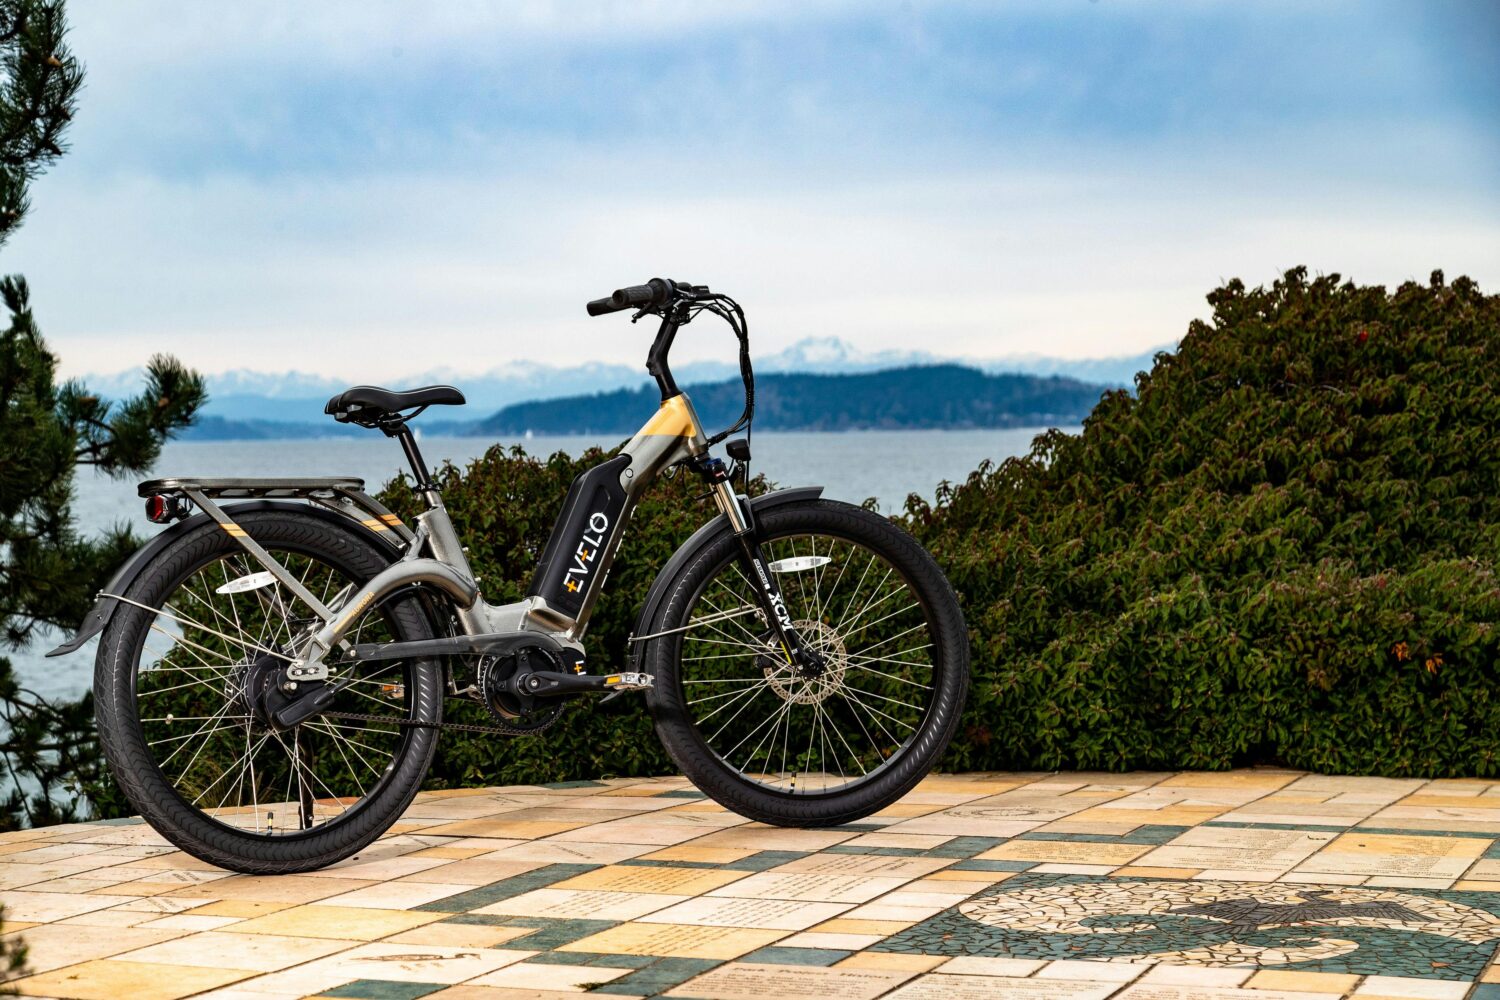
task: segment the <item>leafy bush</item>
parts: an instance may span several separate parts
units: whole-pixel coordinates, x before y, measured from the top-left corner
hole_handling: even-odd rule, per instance
[[[1494,774],[1500,771],[1500,700],[1496,696],[1497,545],[1500,538],[1500,298],[1484,296],[1469,279],[1385,289],[1308,276],[1299,268],[1266,290],[1233,281],[1209,296],[1213,320],[1194,323],[1175,354],[1161,354],[1132,394],[1108,393],[1076,437],[1054,431],[1037,438],[1031,454],[975,471],[964,484],[941,490],[936,507],[909,500],[907,522],[945,565],[964,600],[974,646],[976,681],[963,734],[947,758],[948,767],[1209,768],[1269,761],[1326,772],[1397,775]]]

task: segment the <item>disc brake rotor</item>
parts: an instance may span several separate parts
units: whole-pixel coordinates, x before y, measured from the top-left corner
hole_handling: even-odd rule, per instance
[[[821,702],[843,687],[845,674],[848,668],[848,652],[836,630],[821,621],[806,619],[793,622],[794,627],[809,648],[823,659],[822,671],[814,676],[803,676],[773,653],[761,657],[759,664],[773,692],[784,700],[799,704],[812,704]]]

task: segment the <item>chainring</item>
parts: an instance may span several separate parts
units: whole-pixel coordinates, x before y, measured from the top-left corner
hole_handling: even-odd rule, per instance
[[[476,684],[479,695],[498,727],[516,735],[537,733],[551,727],[561,716],[566,703],[561,699],[534,698],[516,693],[516,679],[535,670],[554,670],[558,668],[556,661],[543,646],[528,646],[500,655],[486,655],[479,659]]]

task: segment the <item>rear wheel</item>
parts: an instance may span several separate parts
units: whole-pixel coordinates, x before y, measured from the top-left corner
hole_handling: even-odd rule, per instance
[[[99,735],[114,776],[131,803],[167,840],[204,861],[240,872],[268,874],[314,870],[355,854],[393,824],[414,796],[435,750],[437,731],[429,727],[315,716],[289,729],[273,724],[278,699],[307,695],[317,681],[284,691],[282,672],[317,619],[315,612],[255,562],[217,523],[209,522],[172,543],[129,587],[101,639],[94,680]],[[272,511],[243,514],[236,522],[326,606],[337,607],[361,584],[387,565],[390,557],[360,535],[310,515]],[[400,660],[362,665],[357,680],[339,695],[328,710],[396,717],[427,724],[440,723],[442,686],[437,662]],[[366,610],[347,636],[349,643],[431,639],[433,632],[418,602],[407,595]],[[332,680],[342,673],[331,656]]]
[[[854,820],[889,805],[910,789],[934,766],[958,724],[968,684],[968,641],[955,594],[939,567],[911,536],[884,517],[848,504],[821,501],[772,508],[758,515],[761,546],[797,631],[822,662],[815,672],[799,671],[781,654],[742,565],[739,544],[728,531],[703,546],[672,582],[650,629],[642,663],[656,678],[650,702],[659,735],[671,756],[699,788],[730,809],[763,822],[792,826],[831,825]]]

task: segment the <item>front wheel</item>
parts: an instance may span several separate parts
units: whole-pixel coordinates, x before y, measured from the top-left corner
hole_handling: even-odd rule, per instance
[[[670,584],[649,631],[641,663],[656,679],[649,701],[660,739],[679,767],[702,791],[733,811],[763,822],[786,826],[836,825],[863,817],[896,801],[932,769],[957,728],[968,685],[968,645],[965,623],[954,592],[937,563],[912,537],[885,517],[847,504],[822,500],[781,506],[757,514],[762,551],[801,639],[820,656],[817,673],[802,672],[787,664],[749,583],[738,542],[728,530],[701,547]]]

